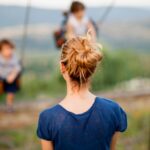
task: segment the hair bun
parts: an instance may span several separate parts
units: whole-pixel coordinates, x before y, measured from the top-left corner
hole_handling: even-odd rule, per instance
[[[98,44],[94,44],[86,38],[80,37],[75,37],[77,38],[73,38],[65,43],[62,49],[61,61],[65,64],[69,75],[73,81],[77,81],[80,84],[86,83],[91,75],[93,74],[99,61],[102,59],[102,55],[98,49],[99,49],[97,45]]]

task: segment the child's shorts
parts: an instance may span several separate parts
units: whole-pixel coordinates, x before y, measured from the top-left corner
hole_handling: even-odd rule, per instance
[[[3,82],[3,89],[5,93],[15,93],[20,89],[19,82],[19,77],[17,77],[14,81],[13,83],[9,83],[5,80],[1,81]]]

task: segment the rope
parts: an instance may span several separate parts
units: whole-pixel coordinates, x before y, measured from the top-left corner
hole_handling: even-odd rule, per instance
[[[106,10],[102,16],[99,22],[99,36],[101,32],[101,27],[104,23],[109,14],[113,8],[115,4],[115,0],[112,0],[111,4],[110,5]]]
[[[25,53],[27,42],[28,27],[30,14],[31,8],[31,0],[27,0],[26,8],[25,15],[24,23],[23,34],[22,39],[21,54],[21,61],[22,67],[24,62]]]

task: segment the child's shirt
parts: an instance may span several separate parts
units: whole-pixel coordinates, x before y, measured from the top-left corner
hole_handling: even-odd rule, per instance
[[[19,75],[20,70],[21,72],[21,67],[20,62],[16,55],[14,53],[12,56],[9,60],[5,59],[0,53],[0,78],[2,79],[6,79],[10,73],[11,73],[15,70]]]
[[[116,131],[118,131],[122,132],[126,130],[127,126],[127,118],[126,114],[120,106],[116,103],[110,100],[109,100],[102,98],[97,97],[94,103],[89,110],[81,114],[75,114],[71,112],[68,111],[60,105],[59,104],[51,108],[44,111],[40,114],[37,132],[38,137],[45,140],[52,141],[53,141],[55,150],[110,150],[110,145],[112,137]]]
[[[79,22],[73,14],[70,14],[69,18],[68,19],[68,24],[70,24],[73,28],[74,32],[76,36],[85,36],[88,29],[89,18],[86,16],[84,16]]]

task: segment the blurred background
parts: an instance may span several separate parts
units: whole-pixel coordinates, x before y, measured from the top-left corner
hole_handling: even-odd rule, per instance
[[[72,0],[57,0],[53,1],[45,0],[41,1],[35,0],[0,0],[0,39],[7,38],[13,41],[16,45],[16,51],[20,57],[23,68],[21,79],[21,91],[16,95],[15,106],[15,112],[11,114],[5,113],[3,110],[5,106],[5,94],[0,96],[0,150],[40,150],[40,144],[36,136],[36,127],[38,115],[40,111],[59,102],[65,94],[65,83],[60,74],[59,69],[59,60],[60,50],[56,48],[53,35],[54,31],[60,28],[61,23],[63,20],[63,12],[69,9]],[[128,130],[119,139],[117,150],[150,150],[150,0],[144,0],[140,1],[136,0],[85,0],[81,1],[87,6],[87,14],[95,22],[98,33],[98,40],[103,46],[104,59],[101,65],[92,79],[92,83],[91,90],[98,95],[108,97],[116,100],[128,113]]]

